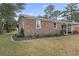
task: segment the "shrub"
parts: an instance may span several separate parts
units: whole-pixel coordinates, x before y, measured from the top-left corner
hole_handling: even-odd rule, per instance
[[[20,37],[24,37],[24,32],[22,28],[21,31],[15,34],[15,36]]]
[[[24,36],[24,32],[23,28],[21,28],[20,35],[23,36]]]
[[[62,31],[61,29],[61,35],[65,34],[64,33],[63,29]]]

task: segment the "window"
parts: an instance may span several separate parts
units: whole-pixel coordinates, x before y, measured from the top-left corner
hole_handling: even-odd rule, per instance
[[[41,21],[40,20],[36,20],[36,29],[41,29]]]
[[[57,23],[54,23],[54,28],[57,28]]]

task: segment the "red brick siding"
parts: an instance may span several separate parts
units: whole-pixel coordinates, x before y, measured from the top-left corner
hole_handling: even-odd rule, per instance
[[[57,23],[57,28],[58,29],[54,28],[54,22],[42,20],[41,23],[41,29],[36,29],[36,20],[29,18],[23,18],[21,22],[21,24],[23,20],[24,22],[24,30],[25,36],[32,35],[36,35],[34,34],[38,35],[37,34],[43,35],[54,34],[60,34],[61,28],[61,23]],[[21,25],[20,27],[22,27]]]

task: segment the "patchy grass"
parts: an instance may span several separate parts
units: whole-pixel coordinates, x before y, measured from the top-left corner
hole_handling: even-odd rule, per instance
[[[55,37],[41,38],[34,40],[36,39],[23,41],[21,42],[13,41],[12,42],[11,37],[14,33],[13,31],[12,33],[8,33],[1,35],[0,36],[0,55],[12,55],[10,56],[15,55],[13,56],[20,55],[37,55],[35,56],[40,55],[44,55],[42,56],[46,55],[44,56],[48,55],[46,56],[50,55],[54,55],[52,56],[57,55],[67,55],[65,56],[70,55],[79,55],[79,35],[73,35],[65,36]]]

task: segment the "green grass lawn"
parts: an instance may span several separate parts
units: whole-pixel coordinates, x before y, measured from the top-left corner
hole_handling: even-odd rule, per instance
[[[13,31],[12,33],[8,33],[1,35],[0,36],[0,55],[11,55],[11,56],[15,55],[13,56],[18,55],[28,55],[26,56],[30,55],[34,55],[38,56],[39,55],[44,55],[42,56],[46,55],[44,56],[49,55],[79,55],[79,35],[71,35],[67,36],[55,37],[41,38],[34,40],[29,40],[17,42],[18,41],[13,41],[12,42],[11,37],[14,33]]]

